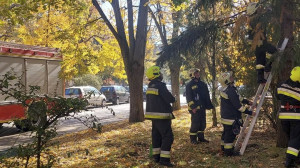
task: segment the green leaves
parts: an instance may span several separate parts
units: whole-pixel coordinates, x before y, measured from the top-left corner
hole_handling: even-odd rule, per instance
[[[175,6],[176,7],[180,5],[185,2],[188,2],[188,0],[172,0]]]

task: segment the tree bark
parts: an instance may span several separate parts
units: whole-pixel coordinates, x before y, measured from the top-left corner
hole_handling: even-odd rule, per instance
[[[112,0],[111,4],[114,10],[117,32],[115,29],[107,18],[97,1],[98,0],[92,0],[94,5],[110,30],[116,38],[121,49],[121,52],[130,88],[130,109],[129,122],[139,122],[144,121],[143,99],[142,88],[143,85],[144,67],[145,51],[147,35],[147,16],[148,18],[147,7],[145,5],[149,0],[140,0],[137,25],[136,32],[136,36],[134,36],[133,23],[133,18],[132,1],[128,0],[128,16],[129,43],[130,45],[129,47],[126,37],[125,30],[122,17],[120,11],[119,0]]]
[[[180,65],[178,68],[178,65],[174,65],[176,66],[170,66],[171,76],[171,82],[172,86],[171,84],[172,92],[173,96],[177,97],[176,98],[176,102],[173,103],[173,110],[179,110],[181,109],[180,102],[180,98],[179,85],[179,81]]]
[[[213,40],[214,43],[213,44],[212,62],[211,73],[212,71],[212,102],[215,107],[217,106],[216,92],[216,88],[217,89],[215,85],[216,77],[216,42],[215,44],[216,40],[215,41],[216,37],[214,37]],[[216,127],[217,125],[217,118],[216,109],[214,109],[216,108],[212,109],[212,117],[213,125],[211,126]]]
[[[176,96],[177,101],[174,103],[173,104],[173,109],[175,110],[179,110],[181,109],[180,102],[179,83],[179,76],[180,68],[182,64],[182,62],[179,54],[177,55],[175,55],[169,62],[169,66],[171,74],[172,93],[175,97]],[[182,13],[181,11],[177,11],[177,12],[172,14],[173,26],[172,38],[174,38],[178,37],[179,29],[181,22]]]
[[[280,20],[281,26],[281,35],[282,39],[286,37],[289,38],[289,41],[284,52],[284,58],[285,62],[282,63],[283,68],[280,71],[279,77],[278,79],[278,83],[281,83],[288,79],[290,75],[291,70],[293,67],[293,58],[294,52],[292,48],[294,39],[293,36],[294,26],[293,21],[290,16],[293,16],[293,3],[288,0],[284,0],[282,1],[281,12]],[[287,139],[286,135],[282,130],[280,122],[277,122],[277,134],[278,132],[277,139],[277,147],[286,147],[288,142]]]

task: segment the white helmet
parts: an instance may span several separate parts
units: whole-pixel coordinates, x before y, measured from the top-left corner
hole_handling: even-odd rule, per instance
[[[195,68],[191,68],[193,69],[190,69],[189,74],[192,79],[196,78],[195,77],[195,73],[197,72],[200,72],[200,69]]]
[[[221,73],[218,79],[218,81],[222,86],[226,86],[230,84],[231,82],[230,77],[232,76],[232,72],[223,72],[225,73]]]
[[[252,3],[248,3],[250,4],[248,5],[246,10],[248,15],[250,15],[254,14],[259,6],[259,4],[255,2],[250,2]]]

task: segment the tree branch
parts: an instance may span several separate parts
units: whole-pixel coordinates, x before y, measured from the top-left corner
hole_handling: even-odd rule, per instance
[[[163,34],[161,26],[158,22],[153,12],[149,6],[148,5],[148,10],[152,17],[152,18],[154,21],[160,35],[162,43],[164,44],[162,45],[168,45],[167,42],[166,36],[163,35],[165,34]]]
[[[118,34],[122,41],[122,43],[126,43],[127,45],[128,46],[126,38],[125,30],[124,29],[124,25],[120,10],[119,4],[119,0],[112,0],[112,3],[111,4],[113,8],[115,16],[116,22],[116,23]]]
[[[136,44],[134,53],[133,57],[133,61],[134,60],[141,65],[145,64],[143,63],[145,56],[145,51],[147,36],[147,22],[148,14],[147,5],[146,5],[149,0],[140,0],[138,15],[137,27],[136,36]]]
[[[102,18],[106,24],[113,34],[117,40],[118,41],[120,41],[120,39],[119,35],[114,28],[110,22],[107,18],[102,9],[98,3],[97,0],[92,0],[93,5],[94,5]]]
[[[130,55],[132,55],[134,51],[135,45],[134,33],[133,22],[133,11],[132,0],[127,0],[128,10],[128,24],[129,40],[129,45],[130,43],[129,49]]]

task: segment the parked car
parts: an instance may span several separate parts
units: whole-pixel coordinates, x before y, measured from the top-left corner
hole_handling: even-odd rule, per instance
[[[146,94],[148,87],[147,85],[143,85],[143,99],[145,102],[146,98]]]
[[[169,84],[166,85],[166,86],[170,93],[172,93],[172,86]]]
[[[115,85],[111,85],[113,86],[102,86],[102,89],[101,87],[100,92],[104,94],[106,96],[107,100],[107,102],[111,102],[116,105],[117,105],[121,102],[123,103],[128,102],[129,104],[130,100],[130,96],[129,92],[124,88],[126,87]]]
[[[90,94],[92,95],[88,98],[88,100],[89,104],[93,106],[105,106],[106,104],[106,97],[105,95],[100,93],[97,89],[91,86],[73,86],[75,87],[66,88],[65,91],[65,97],[68,98],[75,98],[73,97],[81,98]]]

